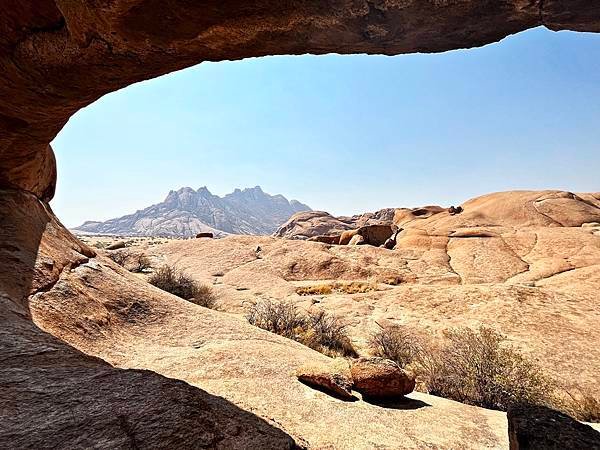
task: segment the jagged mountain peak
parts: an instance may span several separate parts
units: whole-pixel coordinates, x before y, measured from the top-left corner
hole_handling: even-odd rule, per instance
[[[189,186],[170,191],[163,202],[138,211],[136,213],[102,222],[88,221],[74,229],[80,232],[106,234],[127,235],[179,236],[186,237],[193,236],[200,232],[210,231],[217,235],[232,234],[252,234],[267,235],[273,232],[292,215],[300,211],[307,211],[311,208],[295,200],[290,202],[281,194],[272,196],[264,192],[260,186],[242,189],[237,188],[233,192],[222,197],[212,194],[205,185],[195,190]]]

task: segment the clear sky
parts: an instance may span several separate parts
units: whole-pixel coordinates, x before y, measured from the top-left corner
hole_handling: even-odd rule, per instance
[[[334,214],[352,214],[387,207],[458,204],[471,197],[497,190],[555,188],[576,191],[600,191],[600,34],[553,33],[540,27],[482,48],[430,55],[372,56],[327,56],[271,57],[233,62],[207,63],[131,86],[106,96],[75,115],[53,142],[58,162],[59,182],[53,208],[68,227],[78,225],[85,220],[106,220],[162,201],[170,189],[205,186],[219,196],[235,189],[261,185],[266,192],[285,195]]]

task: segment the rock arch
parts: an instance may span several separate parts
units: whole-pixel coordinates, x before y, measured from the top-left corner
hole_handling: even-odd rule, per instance
[[[101,440],[109,447],[137,447],[170,448],[197,446],[232,448],[293,448],[293,440],[279,429],[229,403],[192,386],[145,371],[116,369],[99,359],[84,354],[62,340],[61,308],[70,308],[70,302],[50,306],[50,314],[57,324],[47,323],[43,332],[34,322],[28,303],[34,294],[45,293],[58,283],[62,275],[87,263],[93,272],[95,251],[78,242],[56,219],[47,203],[53,198],[56,179],[55,159],[49,143],[76,111],[107,93],[137,82],[202,62],[279,54],[370,53],[398,54],[414,52],[436,52],[491,43],[511,34],[543,24],[553,30],[600,31],[600,3],[588,0],[233,0],[225,2],[216,0],[3,0],[0,22],[0,361],[0,441],[10,438],[14,447],[66,446],[89,447]],[[121,290],[129,289],[133,301],[146,295],[147,284],[131,286],[124,283]],[[38,298],[38,308],[44,312],[44,300]],[[123,314],[123,305],[111,305]],[[104,305],[90,305],[103,312]],[[236,429],[232,435],[219,430]],[[124,392],[113,392],[116,385]],[[182,409],[181,398],[188,400]]]
[[[459,48],[478,46],[496,41],[510,34],[541,25],[557,30],[600,31],[600,4],[584,0],[311,0],[294,1],[262,0],[250,2],[237,0],[224,3],[217,0],[198,2],[183,0],[99,0],[92,2],[65,0],[4,0],[0,27],[0,186],[27,190],[46,202],[52,198],[56,179],[55,161],[49,143],[75,112],[105,94],[141,80],[157,76],[202,62],[280,54],[379,53],[390,55],[414,52],[437,52]]]

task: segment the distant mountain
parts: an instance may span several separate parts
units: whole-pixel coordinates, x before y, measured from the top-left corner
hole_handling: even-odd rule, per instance
[[[227,234],[245,234],[268,235],[272,233],[295,213],[303,211],[311,211],[310,207],[295,200],[288,201],[282,194],[273,196],[266,193],[258,186],[243,190],[237,189],[231,193],[221,197],[212,194],[205,186],[196,191],[188,186],[175,191],[170,191],[163,202],[138,211],[132,214],[102,222],[88,221],[73,230],[77,232],[119,235],[146,236],[174,236],[189,237],[201,232],[213,232],[217,236]]]

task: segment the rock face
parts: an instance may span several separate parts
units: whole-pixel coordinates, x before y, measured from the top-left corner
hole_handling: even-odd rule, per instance
[[[210,193],[206,187],[201,188],[196,191],[191,188],[183,188],[177,191],[171,191],[163,202],[144,209],[133,214],[103,222],[87,222],[74,229],[78,232],[136,236],[158,236],[191,237],[201,234],[212,233],[218,236],[229,234],[255,234],[260,235],[271,234],[275,229],[296,212],[310,210],[308,206],[294,200],[289,201],[281,195],[272,196],[263,192],[259,186],[251,189],[236,190],[222,198]]]
[[[597,305],[600,282],[600,227],[593,225],[600,213],[600,193],[576,194],[558,191],[518,192],[487,194],[463,203],[464,212],[452,216],[446,207],[424,219],[414,217],[404,220],[393,251],[366,245],[351,247],[269,237],[232,237],[196,245],[185,242],[167,244],[150,250],[151,256],[177,264],[203,282],[212,282],[212,273],[224,272],[216,288],[223,299],[223,310],[244,314],[248,298],[266,298],[290,301],[305,309],[318,307],[346,321],[355,346],[364,353],[370,336],[382,326],[400,324],[428,330],[437,335],[447,328],[466,326],[476,328],[481,324],[495,328],[509,337],[512,344],[539,361],[540,365],[567,387],[575,388],[577,384],[593,390],[600,384],[600,350],[596,344],[600,339],[600,314]],[[367,287],[352,293],[334,290],[328,294],[318,294],[320,286],[341,282]],[[298,295],[298,289],[315,286],[315,295]],[[259,244],[262,258],[257,259],[254,251]]]
[[[510,408],[508,412],[508,418],[510,450],[581,449],[600,450],[600,433],[592,428],[573,419],[566,415],[542,406],[531,406],[523,405]]]
[[[270,0],[251,2],[116,0],[81,2],[62,0],[5,0],[0,21],[0,271],[1,441],[24,447],[104,447],[201,448],[288,448],[294,445],[287,434],[253,414],[240,411],[234,403],[276,420],[312,446],[370,447],[504,447],[503,416],[423,396],[434,407],[382,414],[368,408],[359,413],[352,405],[302,401],[302,416],[322,419],[316,425],[289,416],[289,404],[264,403],[266,392],[256,393],[256,379],[268,379],[274,398],[305,399],[306,391],[289,389],[289,366],[319,355],[238,324],[233,318],[206,311],[153,290],[76,241],[53,216],[47,204],[54,192],[57,171],[50,143],[73,114],[110,91],[201,62],[277,54],[386,53],[434,52],[486,44],[522,30],[542,25],[554,30],[600,31],[600,10],[596,1],[533,0],[436,2],[381,0],[277,2]],[[414,263],[408,268],[435,279],[444,267],[452,280],[473,281],[448,269],[452,249],[447,238],[424,234],[402,243],[420,263],[436,262],[425,271]],[[557,280],[539,278],[544,273],[558,274],[557,267],[569,267],[567,277],[585,285],[573,301],[586,302],[595,246],[562,263],[548,253],[546,262],[523,271],[520,280],[533,279],[550,286]],[[523,235],[512,241],[484,246],[484,264],[491,249],[515,248],[516,259],[540,260],[537,240],[528,256]],[[561,198],[537,205],[554,220]],[[225,396],[224,400],[171,378],[184,379]],[[560,223],[576,223],[586,212],[580,209]],[[493,274],[515,280],[512,266]],[[427,425],[444,416],[443,433]],[[170,378],[124,368],[150,368]],[[251,374],[239,370],[255,354]],[[74,347],[107,360],[118,369],[78,351]],[[558,252],[572,247],[564,238]],[[461,269],[468,272],[473,265],[465,260]],[[537,236],[541,242],[550,235],[544,231]],[[331,255],[324,269],[333,270]],[[286,269],[299,275],[297,264]],[[577,236],[589,241],[593,233]]]
[[[365,244],[380,247],[390,238],[391,238],[395,231],[395,227],[392,225],[367,225],[361,227],[356,230],[346,231],[341,234],[339,240],[339,245],[356,245],[356,242],[360,242],[360,244]]]
[[[415,378],[403,370],[395,363],[387,359],[372,357],[374,358],[360,358],[352,362],[351,371],[354,389],[363,394],[364,397],[368,397],[376,399],[387,399],[400,397],[411,393],[415,387]]]
[[[297,369],[296,374],[299,380],[307,384],[324,390],[339,398],[347,400],[351,400],[355,399],[352,393],[352,389],[353,383],[348,362],[343,359],[335,359],[332,363],[326,364],[305,364]]]
[[[327,242],[327,237],[336,237],[341,235],[344,231],[353,230],[371,225],[391,225],[394,219],[395,208],[386,208],[373,213],[366,213],[349,217],[345,216],[335,217],[328,213],[321,211],[315,211],[303,212],[295,214],[275,231],[274,236],[290,239],[300,239],[302,240],[322,237],[319,239],[312,239],[321,242]]]

